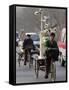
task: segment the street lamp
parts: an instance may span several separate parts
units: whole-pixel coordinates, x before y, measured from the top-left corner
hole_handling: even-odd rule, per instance
[[[41,23],[41,32],[43,30],[42,19],[43,21],[43,10],[42,9],[38,9],[40,10],[33,13],[36,15],[40,15]],[[41,33],[40,34],[40,58],[43,57],[42,52],[42,40]]]
[[[42,26],[43,14],[43,10],[41,9],[38,10],[40,11],[35,11],[34,13],[35,15],[39,15],[40,13],[41,19],[41,32],[43,28]]]

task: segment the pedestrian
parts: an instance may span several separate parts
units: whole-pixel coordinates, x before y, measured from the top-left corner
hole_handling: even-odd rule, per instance
[[[57,61],[58,59],[59,51],[57,43],[55,40],[55,33],[52,32],[50,35],[50,40],[47,40],[45,44],[46,49],[45,54],[47,58],[46,59],[46,71],[45,78],[49,78],[48,77],[50,71],[51,65],[51,60],[53,60],[53,62]],[[55,50],[51,49],[53,48],[57,48]]]
[[[35,48],[34,47],[33,40],[31,39],[31,35],[28,34],[26,38],[24,40],[23,45],[24,53],[24,57],[25,61],[24,59],[24,65],[26,65],[26,63],[28,60],[28,52],[30,56],[30,60],[31,58],[31,49]]]

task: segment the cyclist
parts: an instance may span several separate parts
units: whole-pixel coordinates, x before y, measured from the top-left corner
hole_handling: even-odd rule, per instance
[[[23,47],[25,55],[24,54],[25,58],[24,56],[25,61],[24,59],[24,64],[25,66],[28,59],[28,52],[30,55],[30,59],[31,57],[31,49],[33,49],[34,48],[33,41],[31,38],[32,37],[28,34],[23,43]]]
[[[47,40],[45,44],[46,49],[45,54],[47,58],[46,59],[46,71],[45,78],[49,78],[48,77],[50,70],[51,64],[51,60],[53,60],[53,62],[57,60],[58,60],[59,50],[57,44],[57,42],[55,40],[55,33],[52,32],[50,35],[50,40]],[[52,48],[57,48],[54,50],[52,50]]]

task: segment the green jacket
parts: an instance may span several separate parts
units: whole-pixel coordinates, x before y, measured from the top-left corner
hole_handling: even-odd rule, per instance
[[[56,41],[53,42],[53,44],[51,44],[50,40],[47,40],[45,43],[45,47],[54,48],[58,48]]]
[[[48,40],[45,42],[46,52],[47,57],[51,56],[53,59],[57,61],[58,59],[59,51],[58,46],[56,41],[53,42],[53,44],[51,44],[50,40]],[[55,50],[49,50],[46,48],[58,48]]]

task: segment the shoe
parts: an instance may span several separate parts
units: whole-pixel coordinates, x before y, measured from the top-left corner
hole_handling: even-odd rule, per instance
[[[55,81],[52,77],[51,81],[54,82]]]
[[[26,65],[26,63],[23,64]]]
[[[45,79],[48,79],[48,75],[47,76],[46,74]]]

